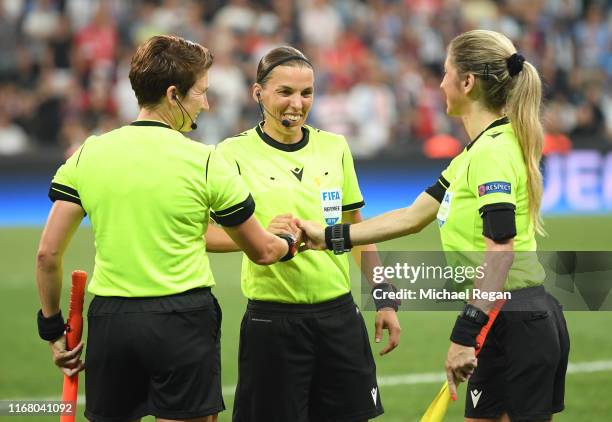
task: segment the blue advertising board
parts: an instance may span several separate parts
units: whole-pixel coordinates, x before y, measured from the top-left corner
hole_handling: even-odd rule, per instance
[[[543,161],[544,183],[544,192],[542,211],[545,215],[566,214],[612,214],[612,152],[603,153],[595,150],[576,150],[564,155],[549,156]],[[409,205],[423,190],[436,181],[439,174],[449,162],[420,159],[399,161],[356,161],[357,172],[366,205],[362,212],[366,218],[389,210]],[[44,224],[51,205],[47,197],[50,180],[59,163],[58,159],[49,159],[42,166],[39,160],[10,165],[3,164],[0,170],[0,226],[24,226]]]

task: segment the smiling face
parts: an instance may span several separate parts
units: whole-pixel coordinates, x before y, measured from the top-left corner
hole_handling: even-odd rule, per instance
[[[264,128],[270,135],[279,141],[288,139],[300,141],[301,137],[301,128],[305,121],[312,106],[314,94],[314,72],[309,66],[288,66],[280,65],[273,69],[263,87],[255,83],[253,96],[256,101],[260,98],[266,110]],[[282,125],[281,120],[286,120],[290,122],[288,128]],[[259,91],[261,97],[256,97]]]

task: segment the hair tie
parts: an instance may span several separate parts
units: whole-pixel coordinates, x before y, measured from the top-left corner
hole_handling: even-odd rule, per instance
[[[508,70],[510,77],[514,77],[515,76],[522,71],[525,60],[524,56],[518,53],[514,53],[506,60],[507,64]]]

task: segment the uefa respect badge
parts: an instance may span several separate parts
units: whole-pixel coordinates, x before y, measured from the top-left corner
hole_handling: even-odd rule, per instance
[[[338,188],[332,189],[321,190],[321,202],[323,214],[325,220],[327,225],[332,225],[341,223],[342,207],[342,190]]]
[[[495,182],[490,182],[482,184],[478,186],[478,193],[479,197],[489,194],[494,193],[500,193],[511,194],[511,184],[507,182],[499,181],[493,181]]]

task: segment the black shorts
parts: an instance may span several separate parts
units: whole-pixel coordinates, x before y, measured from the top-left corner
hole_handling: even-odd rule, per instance
[[[221,313],[218,303],[208,288],[200,288],[176,295],[154,298],[124,298],[95,296],[89,308],[85,380],[86,384],[86,417],[93,422],[111,422],[132,421],[146,415],[170,419],[184,419],[216,414],[225,408],[221,393],[220,354],[220,335]]]
[[[542,286],[520,289],[512,292],[512,299],[507,302],[495,322],[485,341],[484,346],[478,357],[478,366],[468,383],[465,416],[471,418],[496,418],[507,412],[512,422],[542,421],[550,419],[553,413],[561,412],[564,407],[564,390],[570,342],[565,320],[559,302],[545,291]]]
[[[376,369],[365,325],[361,314],[350,293],[331,301],[312,305],[271,303],[250,300],[241,325],[239,359],[239,376],[234,406],[233,422],[285,422],[328,421],[339,422],[362,421],[373,418],[383,413],[376,377]]]

